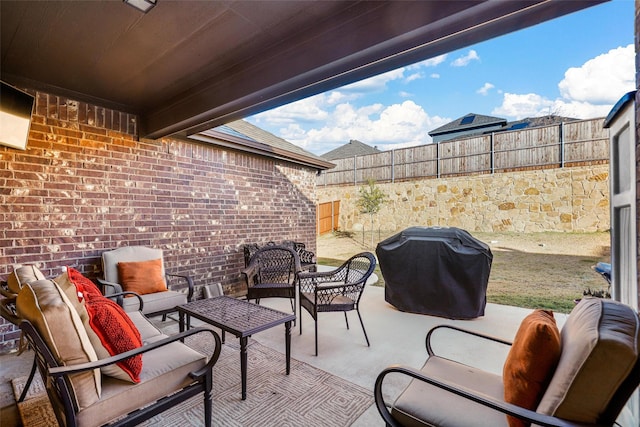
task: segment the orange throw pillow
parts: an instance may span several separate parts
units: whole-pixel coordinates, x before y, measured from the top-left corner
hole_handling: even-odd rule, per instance
[[[164,278],[162,274],[162,259],[133,262],[118,262],[118,266],[119,281],[125,291],[130,291],[135,292],[141,295],[146,294],[167,291],[167,286]]]
[[[517,332],[503,368],[504,397],[506,402],[511,403],[530,410],[536,409],[553,375],[561,354],[561,343],[560,334],[552,311],[542,310],[535,310],[523,320]],[[514,427],[520,427],[529,426],[524,421],[507,415],[509,426]]]

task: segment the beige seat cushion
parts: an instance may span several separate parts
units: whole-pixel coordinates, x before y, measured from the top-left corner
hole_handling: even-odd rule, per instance
[[[573,310],[561,331],[562,345],[562,353],[555,373],[538,407],[538,412],[578,422],[589,423],[596,423],[616,390],[628,375],[639,356],[638,342],[640,338],[639,316],[629,307],[611,300],[596,298],[585,298]]]
[[[475,427],[496,427],[507,426],[507,417],[503,414],[420,381],[414,379],[397,399],[392,408],[392,416],[404,426]],[[500,376],[475,368],[432,355],[427,361],[421,371],[431,378],[443,380],[487,395],[499,400],[503,400],[503,382]]]
[[[7,285],[10,291],[14,293],[14,294],[18,294],[24,285],[38,280],[45,280],[46,278],[42,272],[34,265],[25,265],[14,269],[15,270],[7,277]]]
[[[177,305],[187,304],[187,295],[183,293],[175,291],[166,291],[158,293],[141,295],[143,302],[143,313],[152,313],[174,309]],[[133,297],[134,298],[123,298],[123,309],[127,312],[139,311],[139,303],[137,298]]]
[[[122,414],[144,406],[192,382],[189,373],[203,367],[206,363],[206,357],[198,352],[179,342],[175,342],[159,349],[153,350],[143,355],[143,368],[140,376],[141,380],[137,385],[105,377],[103,381],[103,392],[100,401],[82,411],[78,415],[78,426],[92,426],[101,425]]]
[[[39,280],[24,286],[18,295],[16,302],[16,307],[19,317],[30,321],[38,331],[58,362],[64,365],[71,365],[99,360],[89,339],[79,315],[73,307],[71,302],[60,287],[52,280]],[[88,407],[99,399],[101,391],[101,372],[97,369],[93,371],[74,374],[70,376],[72,386],[78,406],[82,408]]]

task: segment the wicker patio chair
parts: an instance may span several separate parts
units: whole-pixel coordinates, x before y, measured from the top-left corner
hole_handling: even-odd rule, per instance
[[[294,250],[287,247],[274,245],[268,245],[259,249],[252,255],[248,265],[241,273],[244,277],[247,287],[247,300],[254,300],[259,304],[261,298],[269,298],[274,297],[290,299],[293,312],[295,313],[295,286],[301,269],[298,255]]]
[[[308,311],[315,321],[315,354],[318,355],[318,313],[325,312],[344,312],[347,329],[349,329],[347,312],[353,310],[357,312],[365,337],[368,347],[370,344],[359,309],[359,303],[367,280],[373,272],[376,264],[376,260],[373,254],[368,252],[363,252],[352,257],[336,269],[326,272],[302,272],[299,276],[299,294],[300,306]],[[300,333],[302,333],[302,322],[300,318]]]

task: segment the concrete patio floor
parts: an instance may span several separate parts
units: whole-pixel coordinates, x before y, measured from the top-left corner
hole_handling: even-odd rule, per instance
[[[368,348],[356,312],[348,313],[350,330],[346,330],[343,313],[320,313],[318,327],[318,356],[314,356],[314,323],[312,318],[305,310],[298,316],[304,330],[300,336],[298,323],[292,331],[292,357],[345,379],[373,391],[375,380],[382,369],[395,363],[420,368],[426,360],[425,338],[428,331],[438,324],[450,324],[512,341],[522,319],[533,310],[494,304],[487,304],[484,316],[473,320],[454,320],[431,316],[401,312],[385,301],[383,287],[369,286],[365,290],[361,303],[361,314],[372,346]],[[433,347],[436,353],[501,374],[503,362],[508,352],[508,346],[491,344],[486,341],[444,331],[434,335]],[[284,353],[284,336],[281,328],[271,328],[252,337],[258,342]],[[410,380],[389,375],[384,383],[385,398],[389,403],[405,388]],[[385,426],[374,404],[352,425],[358,427]],[[265,299],[260,304],[284,311],[290,311],[289,301],[279,299]],[[566,320],[567,314],[554,314],[560,329]]]
[[[509,340],[513,339],[521,320],[532,310],[493,304],[487,304],[484,316],[473,320],[457,320],[400,312],[384,300],[384,287],[366,286],[361,303],[361,312],[371,345],[367,347],[356,313],[348,313],[350,329],[346,329],[343,313],[321,313],[319,320],[319,356],[314,356],[314,326],[312,317],[305,311],[298,317],[303,327],[303,334],[299,334],[299,322],[292,330],[292,357],[357,384],[373,392],[375,379],[382,369],[395,363],[420,368],[426,359],[425,338],[429,329],[438,324],[452,324]],[[491,345],[469,337],[443,332],[435,338],[434,350],[438,353],[499,373],[508,350],[505,346]],[[7,394],[11,394],[10,379],[27,374],[33,357],[30,352],[18,358],[13,354],[0,356],[0,393],[5,407]],[[284,353],[284,328],[276,327],[252,336],[257,342]],[[392,401],[408,383],[408,379],[389,376],[385,382],[385,396],[388,401]],[[357,427],[384,426],[374,404],[352,425]],[[288,299],[263,299],[262,304],[282,311],[291,311]],[[2,427],[11,426],[10,409],[4,408],[2,416]],[[563,325],[567,315],[555,314],[559,327]]]

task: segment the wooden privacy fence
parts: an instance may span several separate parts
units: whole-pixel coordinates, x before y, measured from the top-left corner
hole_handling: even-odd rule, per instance
[[[318,205],[317,214],[317,234],[319,235],[330,231],[334,231],[338,229],[339,217],[340,201],[338,200],[332,202],[322,203]]]
[[[606,163],[609,159],[609,130],[603,128],[603,118],[568,122],[542,127],[513,131],[498,132],[460,139],[367,155],[335,160],[336,167],[322,172],[318,178],[318,185],[338,185],[366,183],[370,178],[377,182],[392,182],[412,179],[484,173],[493,173],[529,169],[559,167]]]

